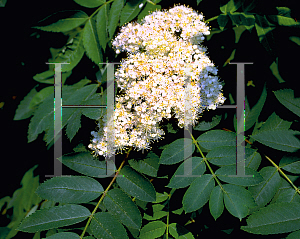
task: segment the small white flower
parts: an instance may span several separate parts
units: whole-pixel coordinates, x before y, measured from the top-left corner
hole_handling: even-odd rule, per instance
[[[139,8],[142,8],[144,4],[142,2],[139,6]]]

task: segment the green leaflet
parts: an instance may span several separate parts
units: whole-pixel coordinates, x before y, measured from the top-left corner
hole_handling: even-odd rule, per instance
[[[300,236],[300,230],[293,232],[289,234],[286,238],[287,239],[298,239]]]
[[[243,116],[241,119],[238,125],[239,126],[236,126],[237,124],[236,113],[235,115],[233,119],[234,119],[234,125],[235,129],[239,135],[242,131],[246,131],[250,129],[255,123],[258,119],[259,116],[261,112],[267,97],[266,84],[264,84],[264,86],[261,96],[255,106],[250,110],[250,107],[246,96],[245,103],[245,116],[244,120],[243,121]],[[244,127],[244,121],[245,119],[245,130]]]
[[[260,184],[263,180],[262,176],[259,173],[252,169],[245,167],[245,177],[241,176],[242,177],[232,177],[237,174],[236,173],[236,165],[231,165],[227,166],[224,166],[218,169],[215,173],[218,178],[223,181],[229,183],[242,186],[252,186]]]
[[[123,239],[128,239],[128,236],[126,231],[123,225],[113,216],[106,212],[99,212],[94,215],[92,222],[91,220],[90,228],[93,235],[97,238],[104,238]]]
[[[45,31],[54,32],[66,32],[71,30],[81,25],[86,21],[88,20],[88,16],[85,12],[78,10],[64,10],[66,11],[61,11],[53,14],[51,15],[39,22],[39,26],[32,27],[38,29]]]
[[[294,95],[294,91],[291,89],[282,89],[274,92],[275,95],[278,100],[278,101],[295,114],[300,117],[300,98],[295,98]]]
[[[240,220],[248,215],[249,211],[249,208],[252,208],[256,206],[256,204],[253,199],[253,198],[249,192],[244,188],[240,186],[228,184],[224,184],[226,185],[222,185],[222,186],[224,190],[224,201],[226,209],[234,216],[240,219]]]
[[[262,126],[261,129],[256,132],[252,135],[250,137],[268,146],[282,151],[293,152],[300,148],[300,141],[293,135],[300,133],[297,131],[289,130],[291,123],[287,121],[283,120],[277,116],[275,112],[273,113]]]
[[[143,227],[140,232],[139,238],[142,239],[150,239],[157,238],[163,235],[166,229],[166,224],[161,221],[153,221],[155,222],[150,222]]]
[[[135,171],[131,168],[128,166],[124,166],[121,170],[119,175],[122,175],[116,178],[116,180],[119,185],[121,188],[123,190],[128,194],[138,199],[143,201],[150,202],[156,201],[156,193],[154,188],[150,181],[142,175]]]
[[[272,204],[264,208],[263,208],[249,216],[247,220],[247,226],[242,226],[241,229],[250,233],[257,234],[267,235],[268,234],[276,234],[289,232],[294,231],[300,229],[300,203],[293,202],[291,203],[280,203]]]
[[[255,201],[258,206],[257,207],[253,209],[253,211],[257,210],[262,207],[266,205],[274,196],[278,190],[280,186],[280,176],[276,168],[269,166],[263,168],[259,171],[260,175],[264,178],[264,182],[258,185],[249,187],[248,189],[249,191],[252,195]]]
[[[300,46],[300,38],[295,36],[291,36],[290,38],[289,36],[289,40],[293,41],[295,43]]]
[[[31,101],[38,92],[36,90],[37,84],[24,98],[19,104],[17,109],[13,120],[20,120],[28,118],[32,115],[37,108],[39,106],[35,106],[32,108],[30,108],[29,105]]]
[[[57,202],[66,203],[86,203],[91,201],[99,197],[104,190],[102,186],[99,182],[94,179],[84,176],[69,176],[67,177],[55,177],[47,180],[39,186],[36,192],[40,197],[45,199]]]
[[[119,22],[120,16],[121,11],[124,5],[124,0],[114,0],[112,4],[109,12],[108,21],[108,26],[109,40],[112,39]]]
[[[236,146],[236,133],[222,130],[211,130],[209,131],[208,131],[199,136],[196,141],[204,148],[210,150],[217,147],[224,146]]]
[[[150,151],[145,158],[146,159],[139,159],[137,160],[131,159],[128,161],[131,167],[137,171],[141,173],[143,173],[153,177],[157,177],[157,172],[159,168],[159,157],[154,153]]]
[[[29,105],[29,108],[32,108],[37,105],[44,101],[49,95],[52,95],[53,97],[54,91],[54,86],[50,86],[43,88],[43,89],[36,93],[36,94],[32,99]]]
[[[230,12],[231,13],[236,11],[242,4],[242,2],[241,1],[233,0],[229,0],[229,2],[222,6],[220,6],[220,10],[221,12],[226,14],[226,13]]]
[[[223,197],[223,192],[219,185],[214,187],[210,195],[209,203],[209,207],[211,215],[213,216],[215,220],[219,217],[220,217],[223,212],[224,208]]]
[[[226,14],[220,14],[217,19],[217,21],[219,25],[220,30],[224,30],[225,27],[228,22],[229,18],[230,17]]]
[[[100,44],[104,52],[105,52],[108,35],[107,37],[108,32],[107,29],[108,11],[108,7],[107,4],[104,4],[101,8],[97,14],[96,18],[97,34]]]
[[[197,0],[197,6],[203,1],[201,0]]]
[[[130,22],[132,20],[137,16],[141,9],[140,7],[139,9],[139,5],[143,3],[144,5],[146,2],[146,0],[129,0],[126,4],[122,10],[120,17],[120,26],[122,26],[126,23]]]
[[[183,209],[184,209],[186,213],[192,212],[197,210],[206,204],[213,189],[214,185],[214,180],[212,175],[208,174],[205,174],[200,177],[197,177],[191,184],[184,195],[182,202],[183,204]]]
[[[59,232],[61,233],[57,233],[51,236],[46,238],[47,239],[63,239],[61,238],[66,239],[80,239],[79,235],[76,234],[72,232]]]
[[[84,7],[90,8],[94,8],[97,7],[106,2],[106,0],[74,0],[76,3]]]
[[[300,174],[300,158],[294,155],[290,154],[288,155],[284,155],[282,159],[280,160],[279,167],[285,170],[286,171],[297,174]]]
[[[205,172],[206,168],[204,161],[199,157],[191,157],[186,160],[179,166],[174,174],[170,180],[169,185],[168,183],[167,187],[174,188],[181,188],[186,187],[192,183],[197,177],[199,177]],[[184,169],[186,169],[186,174],[184,174]],[[189,170],[189,167],[191,169],[193,170]]]
[[[270,23],[267,19],[266,16],[255,15],[255,20],[256,18],[255,25],[255,26],[259,40],[264,47],[270,55],[274,57],[275,55],[274,48],[275,50],[275,42],[272,30],[275,29],[275,25]]]
[[[235,12],[233,13],[228,13],[229,17],[231,18],[233,26],[234,25],[239,26],[243,25],[247,30],[249,30],[253,28],[255,23],[255,19],[254,15],[250,14],[247,14],[243,12]],[[237,41],[236,42],[237,44]]]
[[[149,221],[153,220],[157,220],[168,215],[168,212],[166,210],[162,210],[165,208],[165,205],[159,204],[153,204],[152,207],[153,214],[149,215],[145,213],[144,214],[143,218]]]
[[[33,78],[35,80],[41,83],[48,84],[54,84],[54,77],[55,71],[51,70],[49,70],[35,75]],[[61,75],[61,80],[63,85],[68,77],[70,76],[72,72],[71,71],[69,72],[63,72]]]
[[[88,209],[80,205],[67,204],[69,205],[57,206],[46,209],[39,210],[24,219],[21,224],[21,225],[16,229],[20,231],[32,233],[40,231],[48,230],[53,228],[57,228],[65,226],[72,225],[85,220],[91,215]]]
[[[82,31],[79,31],[74,37],[70,39],[68,43],[67,42],[68,46],[65,46],[64,51],[60,52],[51,59],[51,62],[60,63],[68,63],[66,64],[61,64],[61,72],[65,72],[70,71],[77,65],[83,56],[84,54],[83,40],[83,36]]]
[[[103,58],[102,53],[100,47],[99,41],[96,29],[97,29],[95,25],[95,20],[93,19],[89,19],[86,23],[84,28],[83,39],[84,48],[85,48],[87,56],[95,63],[98,65],[103,62]]]
[[[110,190],[109,190],[103,201],[104,205],[107,209],[109,213],[113,215],[123,224],[127,227],[129,227],[134,228],[139,230],[142,224],[142,218],[140,212],[135,204],[127,194],[126,194],[121,190],[117,188],[114,189]]]
[[[222,118],[222,115],[217,115],[212,118],[212,121],[207,122],[205,121],[201,122],[194,127],[193,126],[193,130],[204,131],[206,131],[218,125],[220,122]]]
[[[34,177],[33,172],[37,167],[39,165],[35,165],[35,166],[28,170],[24,175],[21,181],[22,189],[22,199],[21,204],[26,211],[28,211],[31,209],[32,205],[37,205],[41,200],[42,199],[33,192],[38,188],[39,184],[39,176]]]
[[[72,169],[80,173],[88,176],[100,178],[107,177],[112,175],[116,169],[116,168],[114,164],[112,166],[112,161],[110,161],[111,163],[110,164],[105,162],[106,161],[100,161],[92,156],[90,152],[83,152],[81,153],[73,153],[65,155],[64,155],[59,159],[63,164]]]
[[[195,150],[195,146],[192,141],[191,139],[185,138],[181,138],[176,140],[170,144],[162,151],[160,159],[160,164],[175,164],[182,161],[192,155]]]
[[[285,82],[282,78],[279,72],[278,67],[278,57],[276,57],[276,61],[272,61],[274,62],[270,65],[270,70],[271,70],[273,75],[277,78],[278,82],[281,83]]]
[[[184,227],[177,223],[171,223],[169,226],[169,231],[172,236],[176,239],[194,239],[194,237],[192,233],[190,232]]]
[[[213,149],[207,153],[206,157],[209,162],[215,165],[221,166],[228,165],[236,165],[237,162],[241,162],[237,160],[237,147],[235,146],[222,146]],[[249,148],[244,148],[246,161],[245,162],[245,166],[250,168],[252,168],[246,165],[253,165],[254,167],[258,167],[261,160],[260,154],[257,153],[255,149]],[[241,150],[243,151],[243,146],[238,146],[242,148]],[[253,170],[257,169],[252,167]],[[242,160],[244,160],[244,157],[242,157]]]
[[[299,27],[300,25],[300,24],[293,19],[294,18],[278,15],[269,15],[269,18],[275,22],[279,25],[281,26],[285,26],[292,27],[292,26]]]

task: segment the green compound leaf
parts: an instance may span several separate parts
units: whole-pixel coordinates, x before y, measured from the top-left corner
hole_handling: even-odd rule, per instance
[[[245,177],[241,176],[242,177],[233,177],[231,176],[236,175],[236,165],[228,165],[230,166],[225,166],[218,169],[215,173],[218,178],[223,181],[232,184],[243,186],[252,186],[257,185],[264,181],[262,176],[259,173],[252,169],[248,168],[245,167]]]
[[[99,212],[94,215],[92,222],[91,220],[90,228],[93,235],[97,238],[101,238],[120,239],[128,239],[128,236],[124,227],[115,217],[106,212]]]
[[[220,7],[220,11],[223,13],[225,13],[225,14],[229,12],[231,13],[236,11],[242,4],[242,2],[241,1],[233,0],[229,0],[228,3]]]
[[[16,229],[20,231],[32,233],[40,231],[49,230],[49,229],[72,225],[85,220],[90,216],[90,211],[86,208],[80,205],[68,204],[70,205],[57,206],[45,209],[38,210],[29,216],[24,219],[21,224],[21,225]]]
[[[140,159],[136,160],[132,159],[128,161],[131,167],[137,171],[141,173],[143,173],[153,177],[157,177],[157,172],[159,168],[159,159],[158,155],[157,155],[151,151],[147,154],[147,155],[145,159]]]
[[[120,17],[120,26],[122,26],[126,23],[129,22],[135,18],[139,13],[141,9],[139,6],[143,3],[144,5],[146,2],[146,0],[129,0],[126,4],[122,10]]]
[[[261,43],[269,54],[274,57],[275,55],[274,51],[275,47],[275,42],[272,30],[275,29],[275,25],[270,23],[267,19],[266,16],[255,15],[256,20],[255,25],[255,26],[260,43]]]
[[[154,5],[148,2],[147,2],[145,7],[144,8],[140,13],[138,16],[138,20],[141,20],[142,19],[150,13],[161,9],[161,5]]]
[[[223,196],[223,192],[219,185],[214,187],[210,195],[209,203],[209,207],[211,215],[213,216],[215,220],[220,217],[224,210]]]
[[[211,150],[214,148],[222,146],[236,146],[236,133],[222,130],[211,130],[209,131],[204,133],[198,137],[196,141],[204,148],[210,150]]]
[[[150,239],[157,238],[163,235],[166,229],[166,224],[161,221],[153,221],[155,222],[150,222],[144,226],[141,230],[139,237],[141,239]]]
[[[242,226],[241,229],[250,233],[256,234],[260,234],[264,235],[273,234],[285,233],[298,230],[300,229],[300,203],[293,202],[291,203],[277,203],[266,206],[268,207],[263,208],[249,216],[247,220],[247,226]]]
[[[60,11],[55,13],[51,15],[39,22],[39,26],[32,27],[38,29],[45,31],[54,32],[66,32],[71,30],[81,25],[86,21],[88,20],[88,16],[85,12],[78,10],[67,10],[65,11]]]
[[[274,92],[274,93],[279,102],[295,114],[300,117],[300,98],[294,98],[294,91],[291,89],[283,89],[279,90]]]
[[[39,106],[34,115],[31,119],[28,130],[28,142],[31,142],[36,139],[38,135],[44,131],[46,132],[44,139],[46,141],[47,145],[54,140],[54,123],[53,125],[54,114],[53,95],[49,95]],[[92,96],[97,89],[98,85],[96,84],[85,86],[84,85],[90,81],[84,80],[71,86],[66,86],[62,87],[62,95],[64,99],[64,105],[86,105],[86,103]],[[77,108],[64,108],[62,116],[62,127],[65,127],[67,124],[72,123],[71,120],[73,121],[72,115],[79,111],[83,112],[91,109]],[[73,133],[69,131],[67,131],[68,138],[72,139],[72,135],[75,135],[79,128],[72,128]],[[78,114],[77,117],[81,117]]]
[[[63,239],[61,238],[66,239],[80,239],[79,235],[76,234],[72,232],[59,232],[61,233],[57,233],[51,236],[46,238],[47,239]]]
[[[260,175],[264,178],[264,182],[258,185],[249,187],[248,189],[249,191],[252,195],[258,207],[254,208],[253,211],[254,211],[264,206],[269,202],[270,202],[278,190],[280,186],[281,183],[280,176],[276,168],[269,166],[263,168],[259,171]]]
[[[49,60],[49,62],[62,63],[69,63],[67,64],[61,64],[61,72],[67,72],[72,70],[79,62],[82,58],[84,54],[83,40],[83,36],[82,31],[79,31],[74,37],[70,39],[68,43],[67,42],[68,46],[65,46],[64,51],[59,52],[53,59]]]
[[[87,56],[95,63],[98,65],[98,64],[103,62],[103,58],[99,42],[98,36],[96,31],[95,20],[93,19],[89,19],[86,23],[84,28],[83,39],[84,48],[85,48]]]
[[[171,179],[169,183],[166,187],[175,188],[182,188],[186,187],[192,183],[198,176],[198,175],[202,176],[206,169],[206,167],[204,161],[199,157],[191,157],[186,160],[179,166],[174,174]],[[185,166],[187,171],[185,175],[184,172]],[[189,165],[191,170],[188,169]]]
[[[150,181],[142,175],[135,171],[131,168],[128,166],[124,166],[121,170],[119,175],[125,175],[123,176],[118,176],[116,180],[119,185],[121,188],[123,190],[128,194],[142,201],[151,202],[157,201],[156,200],[156,193],[154,188]]]
[[[94,8],[99,6],[106,2],[106,0],[74,0],[76,3],[84,7],[90,8]]]
[[[109,190],[103,201],[104,205],[107,209],[109,213],[115,216],[121,223],[127,227],[130,227],[139,230],[142,224],[142,218],[139,210],[135,204],[127,194],[126,194],[121,190],[117,188],[114,189],[110,190]]]
[[[108,35],[107,27],[108,15],[108,9],[107,4],[104,4],[101,8],[97,14],[96,19],[97,33],[100,44],[103,50],[104,52],[106,48],[106,46]]]
[[[162,151],[160,159],[160,164],[175,164],[182,161],[192,155],[195,149],[195,145],[193,143],[191,139],[185,138],[181,138],[176,140],[170,144]]]
[[[193,130],[204,131],[206,131],[212,128],[213,128],[219,124],[222,118],[222,115],[217,115],[212,118],[212,121],[208,122],[201,122],[193,128]]]
[[[35,88],[38,86],[35,86],[24,98],[20,103],[18,106],[17,111],[16,109],[15,115],[13,120],[20,120],[28,118],[33,115],[34,111],[36,110],[38,106],[35,106],[32,108],[29,107],[31,101],[38,92],[37,92]]]
[[[94,179],[88,177],[82,176],[68,176],[64,177],[55,177],[48,180],[41,184],[36,191],[36,192],[41,198],[57,202],[66,203],[86,203],[91,201],[99,197],[104,190],[102,186],[99,182]]]
[[[192,233],[190,232],[184,227],[177,223],[173,223],[169,225],[169,231],[172,236],[176,239],[194,239],[194,237]]]
[[[222,186],[224,190],[224,200],[225,206],[229,213],[238,218],[241,220],[243,218],[247,216],[249,212],[249,208],[252,208],[256,206],[256,205],[250,193],[244,188],[243,187],[229,184],[224,184],[226,185],[222,185]]]
[[[108,177],[115,173],[116,168],[114,164],[113,165],[111,160],[109,164],[104,161],[98,161],[100,160],[94,158],[90,153],[91,152],[81,152],[79,153],[73,153],[61,156],[63,157],[58,160],[60,161],[65,165],[75,171],[88,176],[100,178]]]
[[[213,189],[214,185],[214,180],[212,175],[208,174],[205,174],[200,177],[196,178],[191,184],[184,195],[182,202],[183,204],[183,209],[184,209],[186,213],[192,212],[197,210],[206,204]]]
[[[289,172],[297,174],[300,174],[300,158],[294,155],[284,155],[282,159],[280,160],[279,167]]]
[[[293,232],[289,234],[286,238],[287,239],[296,239],[300,238],[300,230]]]
[[[124,0],[114,0],[112,4],[109,12],[108,21],[108,27],[109,39],[112,39],[114,35],[116,28],[117,28],[120,17],[120,14],[122,9],[124,5]]]

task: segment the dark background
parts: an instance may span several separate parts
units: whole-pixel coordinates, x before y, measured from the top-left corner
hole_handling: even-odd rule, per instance
[[[1,184],[0,197],[11,196],[16,189],[21,187],[20,182],[25,172],[38,163],[39,167],[35,170],[35,175],[40,175],[40,183],[46,179],[44,175],[53,173],[53,147],[48,150],[43,138],[44,133],[31,143],[27,143],[27,131],[30,118],[18,121],[13,121],[16,109],[20,102],[37,83],[31,78],[36,74],[45,71],[49,68],[45,63],[51,57],[49,47],[60,48],[65,44],[66,38],[63,34],[38,31],[32,28],[39,21],[53,13],[62,10],[81,9],[89,15],[95,10],[84,8],[69,0],[61,1],[57,0],[49,1],[18,1],[8,0],[6,6],[0,9],[1,35],[1,73],[0,102],[4,102],[4,106],[0,109],[1,135],[1,171],[0,176]],[[283,87],[295,89],[295,97],[300,97],[299,90],[295,87],[299,79],[297,72],[299,65],[299,46],[289,41],[287,37],[294,34],[289,30],[278,27],[274,33],[276,41],[276,48],[279,58],[279,71],[286,83],[280,85],[268,68],[274,59],[268,55],[257,39],[255,28],[252,33],[244,32],[238,45],[234,62],[254,62],[253,66],[247,64],[245,70],[246,82],[252,80],[255,86],[245,87],[251,109],[260,97],[264,83],[267,81],[268,93]],[[226,84],[224,88],[224,96],[228,98],[228,94],[232,93],[235,100],[236,70],[236,65],[222,66],[234,48],[234,30],[228,30],[222,34],[217,34],[209,41],[203,42],[208,48],[209,56],[218,67],[220,77]],[[276,99],[274,95],[268,94],[268,100],[259,119],[265,121],[273,111],[283,119],[291,121],[295,120],[295,115],[281,105]],[[71,152],[73,146],[81,142],[87,145],[89,141],[90,131],[95,129],[95,123],[82,116],[82,126],[71,145],[64,135],[63,140],[63,149],[64,153]],[[300,19],[299,12],[296,12],[295,1],[259,1],[255,11],[264,14],[276,14],[273,6],[284,6],[292,8],[292,17]],[[89,59],[85,55],[81,63],[74,69],[71,77],[66,82],[78,81],[87,76],[92,80],[96,79],[95,75],[96,69],[92,67]],[[218,6],[219,0],[213,6],[211,1],[203,0],[198,9],[195,0],[188,5],[204,13],[205,20],[220,14]],[[209,111],[203,119],[209,118],[215,114],[228,113],[228,120],[222,123],[218,128],[225,127],[234,131],[232,120],[235,110],[227,109],[217,109],[217,112]],[[284,153],[259,145],[266,152],[278,162]],[[162,8],[168,8],[169,1],[161,1]],[[213,21],[209,24],[213,27],[218,27],[217,22]],[[292,129],[300,130],[298,125],[293,124]],[[64,168],[63,173],[68,175],[68,169]],[[224,104],[230,104],[228,99]],[[40,84],[40,88],[45,86]]]

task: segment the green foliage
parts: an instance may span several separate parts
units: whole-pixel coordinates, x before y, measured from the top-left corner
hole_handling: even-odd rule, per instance
[[[142,156],[128,154],[122,163],[117,156],[115,161],[96,158],[83,145],[73,148],[74,152],[63,155],[59,160],[67,167],[82,175],[81,176],[55,177],[40,184],[38,178],[33,176],[34,166],[25,174],[21,182],[22,188],[17,189],[12,197],[8,196],[0,199],[1,215],[6,215],[9,209],[13,209],[10,223],[5,227],[0,228],[0,238],[11,239],[20,231],[34,234],[32,239],[40,239],[42,231],[47,231],[46,238],[121,238],[150,238],[200,238],[208,226],[201,224],[207,215],[203,215],[206,207],[213,218],[221,221],[223,216],[230,221],[234,217],[247,222],[221,231],[231,234],[233,227],[245,231],[255,238],[255,234],[270,235],[288,233],[287,239],[299,238],[300,192],[299,187],[300,161],[298,155],[300,144],[297,128],[299,124],[298,120],[291,121],[278,111],[268,113],[266,105],[271,102],[272,91],[278,101],[272,103],[286,108],[293,113],[291,117],[300,116],[300,105],[296,90],[280,87],[273,91],[266,80],[258,77],[254,82],[256,86],[262,80],[263,86],[255,88],[254,95],[246,93],[244,118],[238,123],[235,115],[219,111],[194,126],[190,138],[182,138],[183,130],[169,123],[166,127],[166,141],[161,141],[159,147]],[[102,88],[107,81],[107,68],[100,63],[119,61],[112,53],[111,41],[122,26],[133,20],[140,20],[150,12],[160,8],[159,1],[141,0],[74,0],[79,6],[96,9],[91,16],[80,10],[64,11],[55,13],[41,21],[34,28],[41,31],[56,32],[68,36],[65,46],[60,49],[50,48],[52,57],[50,63],[71,63],[61,65],[63,105],[107,105],[107,89]],[[280,57],[276,49],[278,27],[296,32],[300,25],[292,16],[289,7],[276,7],[277,15],[270,15],[263,9],[256,9],[257,1],[229,0],[219,7],[211,4],[210,8],[219,10],[219,15],[208,20],[214,26],[206,39],[210,44],[215,38],[219,42],[226,43],[222,35],[231,30],[233,46],[220,64],[225,72],[228,68],[228,63],[238,57],[241,50],[238,46],[243,43],[243,35],[252,36],[263,48],[262,57],[267,57],[273,63],[265,68],[274,76],[269,80],[279,85],[286,80],[278,64]],[[14,120],[21,120],[31,117],[28,129],[28,143],[33,141],[45,131],[44,140],[49,147],[54,143],[54,107],[53,102],[54,66],[49,64],[49,70],[37,74],[32,78],[39,83],[21,101],[15,113]],[[87,116],[91,123],[105,116],[106,108],[62,108],[62,127],[70,141],[86,129],[86,125],[81,125],[81,115]],[[99,70],[100,76],[97,84],[87,79],[79,79],[71,73],[75,67],[85,71],[85,67],[78,65],[85,53],[90,60],[89,64]],[[244,163],[246,177],[236,177],[237,163]],[[298,35],[294,33],[286,39],[298,48],[300,44]],[[244,162],[237,161],[237,152],[244,148]],[[196,223],[197,230],[189,232],[185,226],[191,223]],[[73,77],[77,78],[77,84],[65,85],[66,80]],[[200,10],[205,1],[196,0]],[[81,223],[79,227],[66,227],[77,223]],[[234,104],[231,88],[230,102]],[[224,76],[225,85],[231,82]],[[268,151],[260,146],[268,146]],[[225,216],[224,209],[229,212]]]

